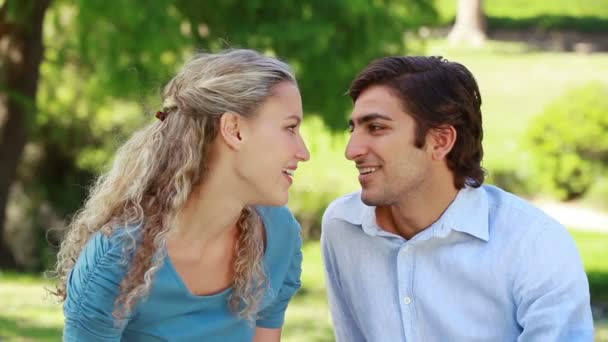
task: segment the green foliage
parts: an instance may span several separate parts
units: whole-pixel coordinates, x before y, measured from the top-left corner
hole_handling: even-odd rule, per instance
[[[63,204],[80,203],[92,178],[110,161],[115,150],[133,130],[147,120],[160,104],[158,92],[182,63],[197,50],[214,51],[228,47],[255,48],[291,62],[297,72],[307,114],[321,117],[333,130],[343,126],[350,101],[343,95],[353,77],[371,58],[390,53],[401,53],[404,48],[401,32],[406,28],[434,21],[434,9],[423,0],[367,2],[309,0],[298,3],[253,1],[242,2],[219,0],[201,2],[175,1],[134,2],[123,0],[109,2],[77,0],[57,0],[48,13],[44,28],[46,48],[38,99],[39,112],[32,127],[33,141],[41,146],[42,153],[37,163],[44,166],[37,177],[44,184],[54,184],[66,190],[62,192],[75,200],[67,201],[55,197],[51,202],[60,204],[63,216],[77,208]],[[51,195],[57,191],[49,185],[45,192]]]
[[[260,0],[243,2],[218,0],[201,3],[182,0],[175,5],[186,17],[198,47],[216,49],[218,39],[226,39],[230,45],[248,47],[271,52],[291,63],[297,72],[306,110],[314,115],[319,115],[334,129],[342,126],[349,103],[343,95],[355,74],[372,59],[388,54],[395,54],[404,52],[402,33],[405,29],[435,22],[435,11],[427,1],[418,0],[398,1],[388,0],[380,1],[346,0],[326,1],[322,0],[286,1],[269,2]],[[197,34],[197,28],[203,23],[208,29],[208,35]]]
[[[582,32],[595,33],[593,32],[602,33],[608,31],[608,18],[604,18],[593,16],[583,16],[579,17],[556,15],[539,15],[534,17],[518,18],[504,17],[494,16],[488,17],[488,29],[539,29],[543,30],[572,29]]]
[[[527,196],[532,195],[534,191],[534,187],[528,180],[529,175],[523,174],[522,170],[511,166],[498,166],[487,171],[487,177],[485,183],[492,184],[505,190],[520,196]]]
[[[47,12],[44,24],[45,52],[37,98],[38,113],[30,123],[30,147],[38,152],[27,157],[20,169],[19,181],[28,200],[26,207],[32,210],[49,205],[59,217],[67,219],[83,202],[92,181],[110,162],[115,150],[135,129],[153,118],[151,114],[160,106],[159,91],[186,59],[198,50],[215,51],[229,47],[253,48],[283,59],[292,64],[297,73],[307,115],[323,118],[319,127],[336,129],[343,126],[350,101],[343,95],[355,74],[372,58],[391,53],[402,53],[405,46],[401,31],[435,21],[436,15],[429,3],[423,0],[337,1],[305,0],[301,2],[212,0],[203,2],[161,0],[148,2],[118,1],[56,0]],[[312,188],[296,190],[301,216],[311,227],[317,224],[322,205],[345,187],[336,187],[336,191],[315,193],[314,180],[305,182]],[[43,220],[30,220],[27,230],[42,237],[48,228]],[[53,260],[36,260],[35,265],[45,265]]]
[[[132,98],[152,83],[156,88],[170,77],[174,69],[196,50],[214,51],[228,47],[247,47],[274,54],[292,64],[300,77],[300,84],[307,112],[319,115],[335,129],[342,122],[348,102],[342,95],[353,77],[372,58],[391,53],[401,53],[404,48],[402,33],[405,29],[435,22],[436,15],[432,6],[424,0],[349,1],[345,0],[333,1],[309,0],[296,2],[286,1],[251,1],[213,0],[201,2],[160,0],[155,2],[62,0],[53,8],[52,15],[56,33],[67,32],[55,45],[64,48],[56,52],[58,67],[72,62],[86,79],[95,78],[86,93],[109,97]]]
[[[599,210],[604,211],[608,211],[608,175],[600,178],[596,182],[589,190],[584,196],[583,201],[584,205]]]
[[[553,192],[561,198],[570,199],[578,197],[585,193],[594,182],[600,173],[605,172],[608,162],[608,86],[598,83],[592,83],[585,86],[568,91],[565,95],[552,104],[538,117],[533,121],[526,135],[526,143],[534,157],[533,161],[536,166],[536,178],[542,189]]]

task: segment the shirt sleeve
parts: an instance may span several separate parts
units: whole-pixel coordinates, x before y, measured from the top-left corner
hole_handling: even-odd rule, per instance
[[[259,312],[259,318],[256,322],[257,327],[276,329],[281,328],[284,322],[285,314],[286,309],[290,300],[301,287],[301,282],[302,248],[302,239],[300,233],[300,225],[293,219],[294,224],[297,225],[297,229],[296,240],[294,244],[294,249],[286,276],[282,285],[273,303]]]
[[[336,341],[361,342],[367,341],[361,332],[354,318],[351,313],[349,302],[341,286],[339,274],[339,270],[336,264],[334,252],[332,245],[334,238],[331,231],[332,221],[324,218],[322,223],[321,246],[322,256],[325,269],[325,273],[329,307],[332,318]]]
[[[109,238],[100,233],[96,233],[85,246],[68,278],[67,285],[67,297],[63,307],[65,319],[65,325],[63,335],[63,342],[80,341],[121,341],[123,327],[125,322],[116,322],[112,315],[115,301],[119,293],[119,285],[125,274],[126,266],[122,259],[122,248],[118,246],[113,246]]]
[[[524,258],[515,265],[518,269],[514,282],[514,296],[517,307],[517,320],[523,330],[517,341],[593,341],[593,324],[590,306],[589,286],[582,262],[575,244],[573,240],[565,228],[556,224],[545,228],[536,238],[533,245],[529,246]]]

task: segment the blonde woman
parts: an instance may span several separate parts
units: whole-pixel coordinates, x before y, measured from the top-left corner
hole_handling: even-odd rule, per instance
[[[309,153],[298,130],[302,119],[301,97],[293,73],[285,63],[250,50],[230,50],[215,54],[198,54],[168,83],[163,92],[163,109],[157,113],[157,120],[135,133],[117,153],[110,171],[99,178],[83,208],[73,219],[58,255],[57,271],[59,280],[56,293],[64,302],[65,326],[63,341],[279,341],[286,305],[300,286],[301,244],[299,225],[285,206],[298,162],[309,160]]]

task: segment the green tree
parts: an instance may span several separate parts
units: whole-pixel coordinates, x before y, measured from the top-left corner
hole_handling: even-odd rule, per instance
[[[42,33],[42,26],[45,13],[51,0],[7,0],[0,4],[0,267],[15,267],[15,261],[3,239],[4,233],[5,209],[8,198],[10,187],[15,177],[18,164],[27,140],[27,127],[28,119],[34,116],[39,73],[39,67],[43,56]]]
[[[486,20],[483,8],[483,0],[458,0],[458,9],[454,24],[448,36],[448,40],[453,44],[467,43],[472,46],[479,47],[483,44],[486,38]]]
[[[86,192],[84,187],[110,158],[117,145],[137,126],[152,117],[140,114],[154,112],[160,104],[156,93],[188,56],[199,50],[214,51],[229,47],[254,48],[279,57],[293,65],[297,73],[307,114],[319,115],[333,129],[345,127],[345,116],[350,104],[344,94],[356,73],[372,59],[383,55],[403,53],[405,47],[403,37],[404,30],[435,21],[436,15],[429,2],[422,0],[349,1],[345,0],[261,1],[211,0],[200,2],[182,0],[138,2],[126,0],[109,1],[93,0],[57,0],[49,11],[45,25],[46,52],[38,101],[39,110],[33,121],[30,142],[39,147],[40,154],[30,159],[20,178],[31,198],[50,204],[60,216],[68,215],[80,205]],[[42,219],[40,230],[46,224]]]

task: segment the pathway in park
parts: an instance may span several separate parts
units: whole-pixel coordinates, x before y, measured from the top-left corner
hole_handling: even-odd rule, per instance
[[[533,203],[537,206],[564,225],[570,228],[578,230],[598,231],[608,233],[608,212],[604,212],[584,207],[578,204],[574,204],[558,202],[539,201]]]

